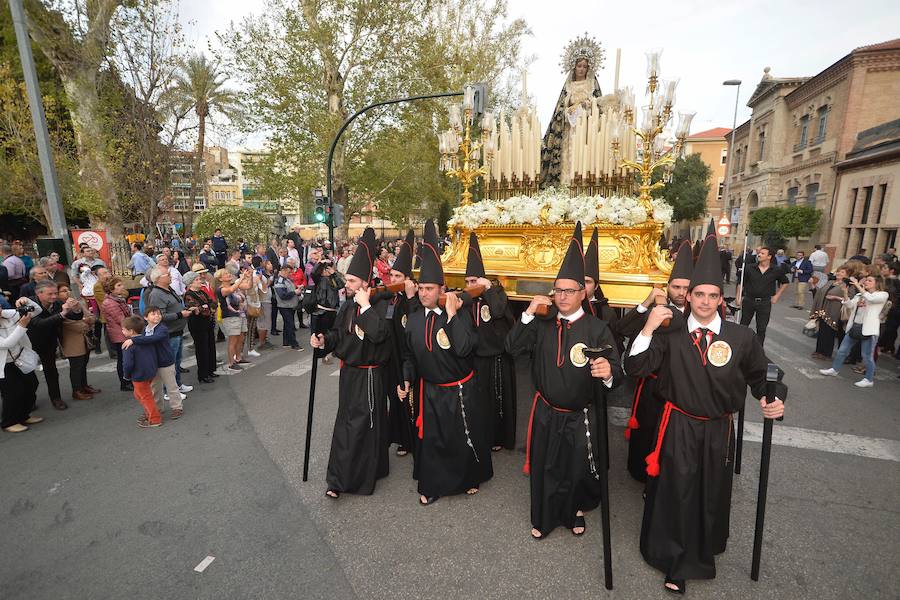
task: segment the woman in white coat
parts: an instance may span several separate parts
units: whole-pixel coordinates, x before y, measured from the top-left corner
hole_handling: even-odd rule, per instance
[[[27,431],[29,426],[43,421],[42,417],[29,415],[35,404],[38,381],[34,370],[39,362],[37,356],[31,349],[31,344],[26,332],[33,314],[41,312],[42,308],[32,300],[22,297],[16,303],[16,308],[0,310],[0,360],[4,366],[0,373],[0,398],[2,398],[2,417],[0,425],[5,432],[16,433]],[[17,309],[29,305],[33,310],[20,315]]]
[[[890,295],[884,289],[883,278],[869,275],[859,281],[855,278],[850,278],[851,285],[855,286],[858,291],[851,299],[845,287],[843,305],[850,307],[850,315],[845,328],[846,333],[830,368],[819,370],[822,375],[836,376],[855,343],[861,343],[861,351],[865,367],[865,378],[853,384],[859,387],[873,387],[875,373],[874,351],[880,330],[880,314]]]

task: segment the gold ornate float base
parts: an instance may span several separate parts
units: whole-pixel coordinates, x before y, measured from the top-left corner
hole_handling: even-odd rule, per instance
[[[511,299],[528,300],[535,295],[549,293],[568,246],[574,224],[567,223],[547,226],[515,225],[483,225],[475,229],[488,277],[498,279]],[[632,306],[643,301],[654,284],[666,283],[672,266],[658,246],[662,227],[661,223],[651,221],[630,228],[599,223],[599,255],[601,283],[604,293],[613,306]],[[442,260],[448,286],[464,288],[464,277],[469,245],[469,231],[461,228],[450,228],[451,243],[445,250]],[[592,226],[584,228],[584,248],[590,241]]]

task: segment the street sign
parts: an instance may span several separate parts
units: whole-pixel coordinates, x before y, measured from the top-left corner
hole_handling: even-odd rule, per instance
[[[719,220],[717,226],[717,234],[723,237],[729,235],[731,223],[727,217],[724,213]]]

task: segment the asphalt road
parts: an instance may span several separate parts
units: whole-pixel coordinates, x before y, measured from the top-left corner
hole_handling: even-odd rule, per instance
[[[521,474],[531,386],[525,364],[519,364],[518,449],[493,454],[495,475],[476,496],[445,498],[432,507],[419,507],[409,458],[391,457],[391,473],[369,498],[345,495],[337,502],[324,497],[324,476],[337,398],[337,365],[320,365],[309,483],[301,480],[311,354],[278,350],[264,354],[251,369],[189,393],[184,418],[150,431],[136,428],[138,405],[129,394],[113,391],[59,413],[39,396],[46,422],[24,434],[0,436],[0,599],[79,598],[663,598],[662,576],[644,563],[637,548],[642,506],[640,486],[626,474],[622,427],[630,397],[624,389],[615,396],[611,410],[611,508],[615,590],[603,589],[599,510],[587,515],[588,534],[578,539],[560,528],[540,544],[529,539],[528,479]],[[759,410],[749,403],[743,473],[735,478],[729,549],[719,559],[716,580],[688,582],[692,598],[900,598],[898,533],[900,529],[900,450],[898,362],[882,356],[874,389],[855,389],[849,369],[835,380],[817,374],[824,365],[809,358],[813,342],[799,333],[806,313],[777,305],[765,344],[771,358],[785,369],[790,392],[787,418],[776,426],[761,579],[753,583],[749,577],[760,445],[752,440],[758,434]],[[106,358],[92,363],[91,384],[108,390],[118,389]],[[193,570],[208,555],[216,558],[201,574]]]

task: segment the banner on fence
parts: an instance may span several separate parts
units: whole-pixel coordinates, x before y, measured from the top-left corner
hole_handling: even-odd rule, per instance
[[[71,233],[74,241],[74,256],[78,257],[78,249],[82,244],[86,244],[96,250],[99,257],[108,265],[112,264],[109,245],[107,239],[107,233],[103,230],[89,230],[73,229]]]

